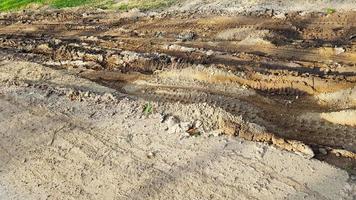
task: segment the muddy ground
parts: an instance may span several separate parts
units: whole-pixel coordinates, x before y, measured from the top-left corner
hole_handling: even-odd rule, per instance
[[[132,11],[120,14],[109,11],[87,10],[50,10],[37,12],[29,11],[0,15],[0,72],[1,158],[0,195],[12,199],[36,198],[47,199],[186,199],[229,199],[241,194],[241,199],[260,199],[264,198],[285,199],[355,199],[356,146],[356,11],[349,11],[332,13],[312,12],[247,12],[238,14],[185,11],[170,11],[160,13]],[[144,112],[143,106],[153,107]]]

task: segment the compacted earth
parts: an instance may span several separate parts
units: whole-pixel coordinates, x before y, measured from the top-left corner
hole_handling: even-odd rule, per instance
[[[0,199],[356,199],[356,20],[356,11],[330,12],[278,12],[271,10],[231,13],[172,9],[159,13],[134,10],[122,13],[89,9],[26,11],[0,14]]]

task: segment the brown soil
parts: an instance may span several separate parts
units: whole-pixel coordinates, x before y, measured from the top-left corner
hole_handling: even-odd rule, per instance
[[[304,144],[310,146],[318,157],[341,167],[356,168],[356,129],[354,125],[340,124],[321,118],[308,117],[308,115],[335,112],[356,108],[356,101],[351,98],[356,89],[356,12],[335,13],[328,15],[321,13],[311,13],[307,14],[289,13],[283,18],[278,18],[267,15],[251,16],[220,16],[191,14],[161,15],[136,15],[121,17],[115,13],[94,11],[86,12],[83,18],[83,11],[47,11],[0,15],[0,55],[2,59],[13,60],[24,60],[39,63],[55,69],[65,69],[72,70],[78,75],[129,95],[160,102],[205,103],[221,108],[235,116],[241,116],[243,121],[263,127],[264,131],[259,134],[249,131],[233,122],[220,123],[227,132],[250,140],[268,142],[289,150],[303,152]],[[338,97],[342,104],[334,101],[331,95],[341,91],[351,91]],[[329,154],[325,156],[320,154],[319,148],[325,148]],[[331,98],[324,98],[329,94]]]

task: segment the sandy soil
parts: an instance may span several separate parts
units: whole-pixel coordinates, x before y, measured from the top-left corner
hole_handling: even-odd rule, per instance
[[[155,112],[147,117],[142,112],[143,100],[131,98],[86,80],[72,75],[66,71],[53,70],[33,63],[17,63],[1,62],[0,67],[0,131],[2,140],[0,142],[0,199],[236,199],[237,195],[241,199],[353,199],[356,191],[356,185],[346,172],[314,159],[306,159],[299,155],[281,150],[261,143],[254,143],[227,136],[214,136],[214,131],[197,136],[190,136],[183,132],[170,130],[174,123],[183,124],[197,120],[192,118],[185,121],[164,120],[164,116],[179,115],[188,111],[186,106],[176,104],[171,106],[177,108],[175,113],[160,110],[161,104],[154,104]],[[217,108],[195,104],[196,112],[218,113]]]
[[[320,11],[324,11],[328,8],[337,9],[335,10],[343,11],[356,10],[355,0],[295,0],[291,1],[269,0],[221,0],[217,1],[211,0],[192,0],[190,1],[184,1],[180,4],[171,8],[172,10],[200,12],[210,12],[231,14],[235,13],[256,12],[264,11],[269,12],[275,12],[279,14],[288,12],[292,11],[307,12]]]
[[[244,199],[356,199],[356,100],[356,39],[355,4],[353,0],[335,1],[207,1],[198,0],[185,2],[160,13],[133,11],[122,13],[112,11],[75,9],[28,11],[13,13],[0,13],[0,199]],[[326,13],[325,8],[336,8],[336,13]]]

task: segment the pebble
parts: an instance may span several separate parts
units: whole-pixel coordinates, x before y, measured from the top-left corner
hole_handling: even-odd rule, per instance
[[[150,152],[147,154],[147,158],[151,159],[155,157],[155,153],[154,152]]]
[[[356,181],[356,175],[351,175],[350,178],[352,181]]]
[[[209,49],[206,53],[207,56],[210,56],[214,54],[214,51],[210,50]]]
[[[281,14],[274,15],[273,18],[285,20],[283,19],[286,19],[286,14],[284,13],[279,13]]]
[[[177,124],[179,124],[180,121],[177,117],[173,116],[166,116],[164,120],[162,122],[166,124],[167,124],[169,130],[171,128]]]
[[[105,101],[115,101],[115,96],[114,98],[113,94],[109,93],[105,93],[102,97],[102,100]]]
[[[207,135],[210,136],[219,137],[217,136],[223,135],[223,130],[221,129],[216,129],[218,130],[214,130],[208,133]]]
[[[192,31],[187,31],[189,32],[183,32],[182,34],[178,35],[178,39],[185,41],[190,41],[192,40],[196,37],[196,33]]]
[[[326,149],[324,148],[319,148],[319,152],[324,155],[327,155],[328,153]]]

